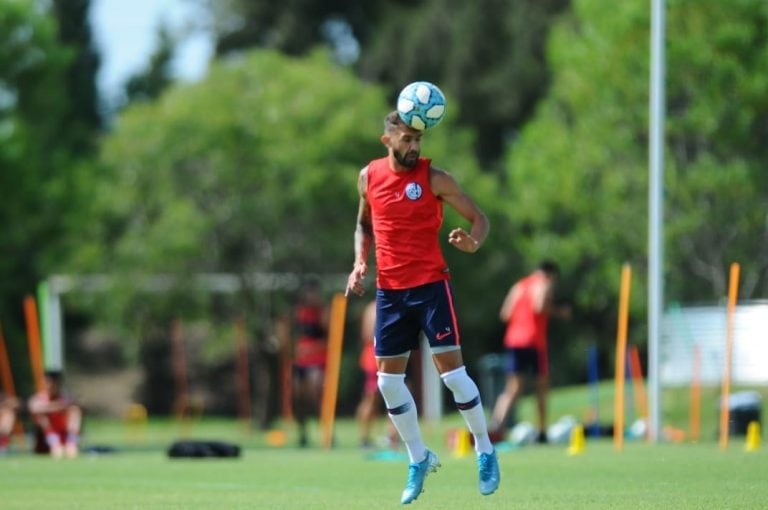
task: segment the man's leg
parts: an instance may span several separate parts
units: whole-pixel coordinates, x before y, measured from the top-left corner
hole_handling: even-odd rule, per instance
[[[388,415],[406,446],[411,463],[422,461],[426,455],[426,447],[423,441],[418,421],[418,415],[415,402],[411,393],[405,385],[405,373],[388,373],[380,371],[378,375],[378,386],[386,405]]]
[[[406,355],[392,358],[377,358],[378,371],[378,385],[386,406],[389,417],[406,446],[410,460],[407,484],[401,496],[401,503],[408,504],[415,500],[422,491],[425,478],[431,472],[436,471],[440,464],[436,455],[426,448],[422,438],[418,420],[416,405],[412,395],[405,383],[405,371],[408,359]]]
[[[501,394],[497,397],[494,407],[492,416],[490,429],[494,432],[502,432],[505,428],[508,416],[510,411],[515,404],[522,388],[522,381],[519,375],[512,373],[507,375],[506,380],[505,387]]]
[[[543,443],[547,442],[546,430],[547,424],[547,414],[548,394],[549,384],[547,375],[537,375],[536,387],[537,405],[538,431],[539,429],[538,442]]]
[[[294,368],[294,374],[292,388],[293,414],[298,427],[298,446],[303,447],[308,446],[308,441],[306,427],[306,422],[309,412],[307,401],[307,393],[305,368],[300,369]]]
[[[79,450],[79,436],[81,428],[82,418],[82,412],[79,406],[73,405],[67,408],[67,432],[64,449],[65,456],[72,458],[77,457]]]
[[[459,410],[475,440],[475,448],[478,456],[479,486],[480,492],[484,495],[492,494],[498,487],[500,480],[500,474],[496,453],[490,441],[484,412],[478,388],[472,379],[468,375],[464,366],[460,349],[445,352],[435,353],[433,357],[444,384],[452,391],[454,399]]]
[[[487,425],[477,386],[467,373],[465,366],[441,374],[442,380],[452,393],[458,409],[475,439],[475,447],[478,453],[491,453],[493,448],[489,439]]]

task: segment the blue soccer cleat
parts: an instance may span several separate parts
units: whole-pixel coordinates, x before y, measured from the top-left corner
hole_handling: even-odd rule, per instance
[[[426,456],[423,461],[409,464],[409,469],[407,485],[402,494],[401,499],[401,504],[409,504],[417,498],[423,490],[424,481],[427,475],[431,472],[435,472],[440,465],[437,455],[426,449]]]
[[[500,482],[500,473],[496,450],[491,453],[481,453],[478,457],[479,485],[479,489],[482,495],[490,495],[496,491]]]

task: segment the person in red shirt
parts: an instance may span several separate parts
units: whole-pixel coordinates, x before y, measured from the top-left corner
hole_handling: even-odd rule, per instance
[[[432,357],[443,382],[452,393],[458,409],[474,438],[477,455],[480,491],[484,496],[493,493],[498,487],[500,475],[496,453],[489,439],[487,425],[477,386],[467,373],[462,358],[459,329],[449,271],[442,254],[439,235],[443,217],[443,203],[452,206],[471,226],[469,231],[459,227],[449,231],[447,242],[464,253],[475,253],[488,236],[489,224],[486,216],[449,173],[432,165],[431,160],[419,156],[423,132],[408,127],[394,111],[386,116],[381,141],[387,149],[387,156],[372,161],[360,171],[358,180],[359,204],[354,242],[355,261],[347,283],[347,291],[362,296],[371,244],[375,242],[376,276],[376,315],[374,341],[377,366],[377,385],[383,397],[388,413],[406,448],[410,459],[408,479],[400,503],[409,504],[422,493],[425,476],[440,466],[437,456],[427,448],[422,438],[414,399],[405,382],[405,374],[411,350],[418,348],[420,333],[424,334],[429,342]]]
[[[304,283],[300,291],[299,301],[294,313],[294,321],[293,326],[296,336],[294,351],[292,392],[294,417],[298,426],[299,446],[304,447],[308,445],[307,422],[311,416],[317,416],[321,400],[327,354],[327,334],[329,317],[327,308],[320,291],[320,283],[313,279]]]
[[[62,374],[56,370],[45,373],[45,386],[43,390],[34,394],[29,400],[27,406],[33,422],[37,428],[37,436],[36,453],[48,453],[55,458],[60,458],[64,456],[72,458],[78,456],[78,447],[82,416],[81,407],[68,395],[62,390]]]
[[[555,262],[543,261],[535,271],[515,283],[509,290],[500,309],[500,319],[507,324],[504,338],[506,380],[505,389],[498,397],[495,404],[490,428],[492,439],[497,440],[503,438],[507,417],[523,389],[523,377],[529,375],[535,378],[537,404],[538,434],[537,440],[542,443],[546,442],[547,400],[549,383],[548,350],[547,334],[549,318],[554,315],[564,319],[570,317],[570,309],[566,306],[554,306],[553,301],[553,293],[559,274],[559,267]]]

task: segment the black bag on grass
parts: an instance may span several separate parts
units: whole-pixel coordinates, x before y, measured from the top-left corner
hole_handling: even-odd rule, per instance
[[[240,457],[241,448],[237,445],[222,441],[190,440],[181,440],[173,443],[169,448],[167,452],[168,456],[172,458],[215,458]]]

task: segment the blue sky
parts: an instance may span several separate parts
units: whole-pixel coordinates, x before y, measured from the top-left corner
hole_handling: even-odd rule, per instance
[[[211,39],[205,31],[198,27],[205,26],[204,13],[192,0],[92,0],[90,16],[94,39],[100,50],[102,61],[97,83],[104,99],[110,104],[119,98],[121,88],[127,78],[146,67],[150,55],[155,48],[157,30],[161,23],[167,25],[174,34],[178,34],[181,39],[173,65],[173,75],[182,80],[194,81],[205,75],[208,63],[213,50]]]

